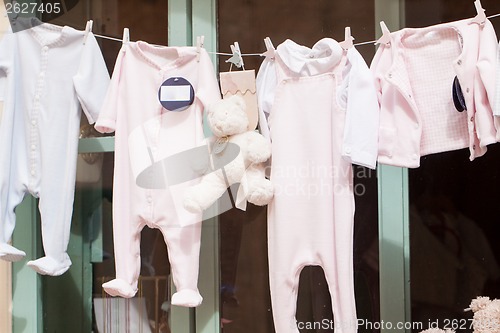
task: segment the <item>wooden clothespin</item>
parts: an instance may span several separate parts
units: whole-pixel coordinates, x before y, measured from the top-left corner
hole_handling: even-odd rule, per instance
[[[274,46],[270,38],[268,37],[267,36],[264,40],[265,45],[266,47],[266,51],[260,55],[270,59],[274,59],[275,57],[275,53],[276,51]]]
[[[89,33],[92,32],[93,24],[93,20],[89,20],[86,25],[84,38],[83,41],[84,46],[86,43],[87,38]]]
[[[130,35],[129,28],[124,28],[123,35],[122,43],[125,44],[130,42]]]
[[[235,45],[230,45],[232,55],[229,59],[224,62],[229,63],[231,63],[235,65],[235,66],[239,68],[243,67],[244,69],[244,63],[239,45],[238,41],[233,44]]]
[[[200,60],[201,50],[204,46],[204,36],[202,35],[203,36],[198,36],[196,37],[197,43],[196,42],[197,52],[197,58],[196,58],[199,63]]]
[[[485,11],[482,7],[480,0],[476,0],[474,3],[476,10],[477,14],[471,21],[471,23],[476,23],[480,25],[482,25],[485,23],[486,19]]]
[[[345,40],[339,43],[341,47],[345,50],[347,50],[353,47],[353,43],[354,39],[351,35],[351,31],[350,27],[346,27],[345,30]]]
[[[382,29],[382,36],[374,43],[376,44],[380,44],[389,45],[391,41],[390,31],[389,30],[386,25],[384,21],[380,21],[381,31]]]

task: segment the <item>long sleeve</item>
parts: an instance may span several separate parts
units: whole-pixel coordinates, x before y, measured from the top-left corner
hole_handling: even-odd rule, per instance
[[[102,133],[111,133],[115,131],[116,127],[116,119],[118,108],[119,89],[121,77],[122,65],[123,58],[125,55],[124,47],[119,53],[116,61],[109,86],[107,90],[105,98],[101,108],[100,113],[95,125],[96,130]]]
[[[497,49],[497,38],[493,27],[489,21],[486,21],[484,25],[479,32],[480,36],[479,43],[478,57],[476,67],[476,73],[474,76],[474,94],[475,122],[477,135],[480,142],[481,148],[496,141],[496,130],[493,124],[492,118],[495,93],[495,77]]]
[[[262,135],[270,140],[271,138],[268,121],[274,101],[274,95],[276,87],[278,83],[276,72],[275,64],[274,60],[266,58],[259,69],[256,79],[256,84],[258,104],[259,114],[259,128]]]
[[[379,107],[374,79],[372,74],[359,52],[353,47],[348,50],[348,63],[344,78],[345,82],[339,95],[345,98],[346,113],[342,152],[342,156],[351,163],[370,168],[375,170],[378,150]]]
[[[83,110],[88,119],[89,123],[94,123],[98,117],[110,80],[106,65],[99,46],[93,34],[89,32],[86,42],[83,48],[83,52],[80,65],[78,72],[73,79],[74,87]]]

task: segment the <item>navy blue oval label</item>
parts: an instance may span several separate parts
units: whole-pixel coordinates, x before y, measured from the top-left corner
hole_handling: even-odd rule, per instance
[[[177,112],[186,110],[189,106],[193,104],[195,95],[193,87],[189,81],[184,78],[180,77],[172,77],[163,82],[158,92],[158,97],[161,104],[164,108],[170,111]]]

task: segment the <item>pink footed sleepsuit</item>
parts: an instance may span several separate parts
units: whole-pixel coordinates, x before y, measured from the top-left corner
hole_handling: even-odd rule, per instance
[[[206,51],[201,48],[198,54],[196,47],[157,47],[144,42],[124,43],[117,60],[105,103],[95,128],[102,132],[116,132],[115,143],[115,160],[113,198],[113,220],[116,279],[102,285],[108,294],[115,296],[133,297],[137,291],[138,278],[140,273],[140,232],[144,226],[160,229],[167,245],[174,283],[177,289],[171,304],[191,307],[198,306],[203,301],[197,287],[201,230],[201,215],[188,213],[182,206],[182,190],[190,182],[175,186],[146,186],[137,180],[140,174],[144,183],[156,185],[163,182],[154,171],[148,172],[149,168],[171,156],[197,146],[203,140],[202,115],[203,108],[213,101],[221,98],[213,66]],[[162,88],[164,82],[182,82],[181,86]],[[160,101],[168,100],[172,106],[171,110],[165,109]]]
[[[326,38],[321,40],[310,49],[288,40],[278,46],[274,59],[266,58],[259,71],[257,82],[261,112],[269,114],[268,120],[272,150],[271,180],[276,188],[274,200],[268,207],[268,242],[271,297],[275,328],[278,333],[298,333],[295,315],[300,272],[306,266],[322,266],[329,288],[334,314],[336,332],[353,332],[357,331],[353,273],[353,235],[354,207],[352,163],[375,168],[377,153],[378,106],[373,79],[365,62],[354,47],[345,52],[335,40]],[[261,128],[266,128],[266,117],[261,113]]]

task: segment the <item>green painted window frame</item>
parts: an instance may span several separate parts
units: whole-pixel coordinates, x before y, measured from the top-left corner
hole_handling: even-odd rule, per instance
[[[380,271],[380,297],[381,321],[394,324],[410,322],[409,253],[408,169],[379,165],[378,170],[379,243]],[[197,309],[173,308],[170,323],[173,331],[179,333],[211,333],[220,331],[219,305],[218,242],[218,229],[217,218],[204,222],[200,266],[200,289],[204,297],[204,306]],[[198,35],[205,35],[205,47],[209,50],[216,50],[217,40],[216,0],[170,0],[168,9],[169,35],[169,45],[192,45]],[[43,332],[41,278],[22,263],[14,263],[13,268],[13,332]],[[18,219],[24,223],[18,223],[13,238],[14,243],[25,250],[30,257],[37,257],[41,251],[38,241],[40,233],[36,199],[28,196],[17,209]],[[375,22],[384,20],[390,29],[398,29],[404,25],[404,0],[375,0]],[[79,146],[79,153],[102,152],[114,152],[114,137],[109,137],[80,139]],[[393,331],[383,326],[381,333]],[[217,64],[215,56],[212,63]],[[35,302],[31,301],[35,295]]]

